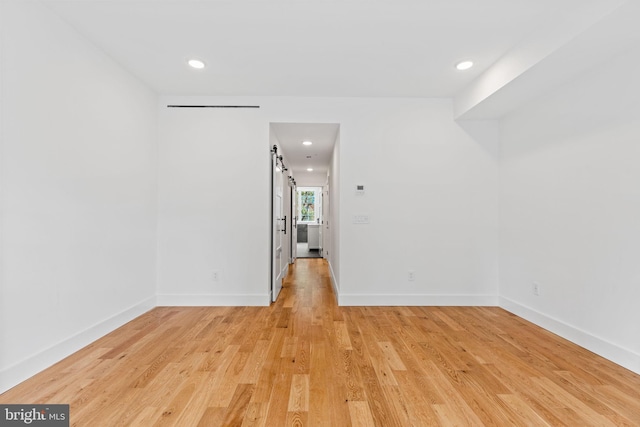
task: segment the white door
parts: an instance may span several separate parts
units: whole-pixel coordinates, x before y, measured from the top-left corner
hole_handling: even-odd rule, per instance
[[[290,264],[294,264],[297,257],[297,191],[295,183],[291,183],[290,188],[290,198],[291,202],[290,217],[290,232],[289,236],[290,248]]]
[[[330,202],[329,187],[328,183],[323,192],[323,231],[323,236],[322,243],[323,249],[321,254],[323,258],[328,258],[329,251],[330,247],[330,231],[329,227],[330,211]]]
[[[318,236],[318,246],[320,257],[322,257],[323,251],[323,226],[325,218],[324,217],[323,206],[324,208],[323,192],[321,187],[316,194],[320,198],[319,202],[320,206],[319,212],[316,213],[319,217]]]
[[[272,177],[273,199],[272,222],[272,245],[271,298],[272,302],[276,300],[282,287],[283,271],[287,266],[286,261],[283,257],[283,237],[285,228],[283,190],[283,172],[276,156],[274,154],[272,164]]]

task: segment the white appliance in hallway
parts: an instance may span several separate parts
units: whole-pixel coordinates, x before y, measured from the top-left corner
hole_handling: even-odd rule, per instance
[[[307,229],[307,244],[309,250],[320,250],[321,246],[321,224],[308,224]]]

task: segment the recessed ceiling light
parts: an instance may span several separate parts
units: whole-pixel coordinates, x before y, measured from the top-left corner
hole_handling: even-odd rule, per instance
[[[313,168],[307,168],[307,171],[312,172],[313,170]]]
[[[189,60],[188,61],[188,65],[196,69],[201,69],[205,68],[205,64],[203,61],[196,59],[191,59]]]
[[[462,61],[456,64],[456,69],[461,71],[469,69],[472,67],[473,67],[473,62],[468,60],[464,60],[466,61]]]
[[[307,140],[306,140],[302,142],[303,145],[308,146],[312,145],[312,142]]]

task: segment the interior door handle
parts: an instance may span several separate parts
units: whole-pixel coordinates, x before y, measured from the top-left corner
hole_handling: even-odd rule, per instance
[[[287,232],[287,216],[285,216],[284,219],[284,233],[286,236]]]

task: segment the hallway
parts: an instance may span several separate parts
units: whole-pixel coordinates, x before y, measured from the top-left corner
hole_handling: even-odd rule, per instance
[[[640,377],[497,307],[337,307],[324,259],[300,259],[292,268],[277,302],[269,307],[158,307],[104,337],[43,372],[0,396],[0,403],[70,403],[72,426],[154,425],[201,426],[274,426],[297,425],[324,426],[547,425],[640,425]]]
[[[305,241],[304,243],[297,243],[297,247],[296,254],[297,258],[320,258],[322,257],[319,249],[308,249],[308,245]]]

